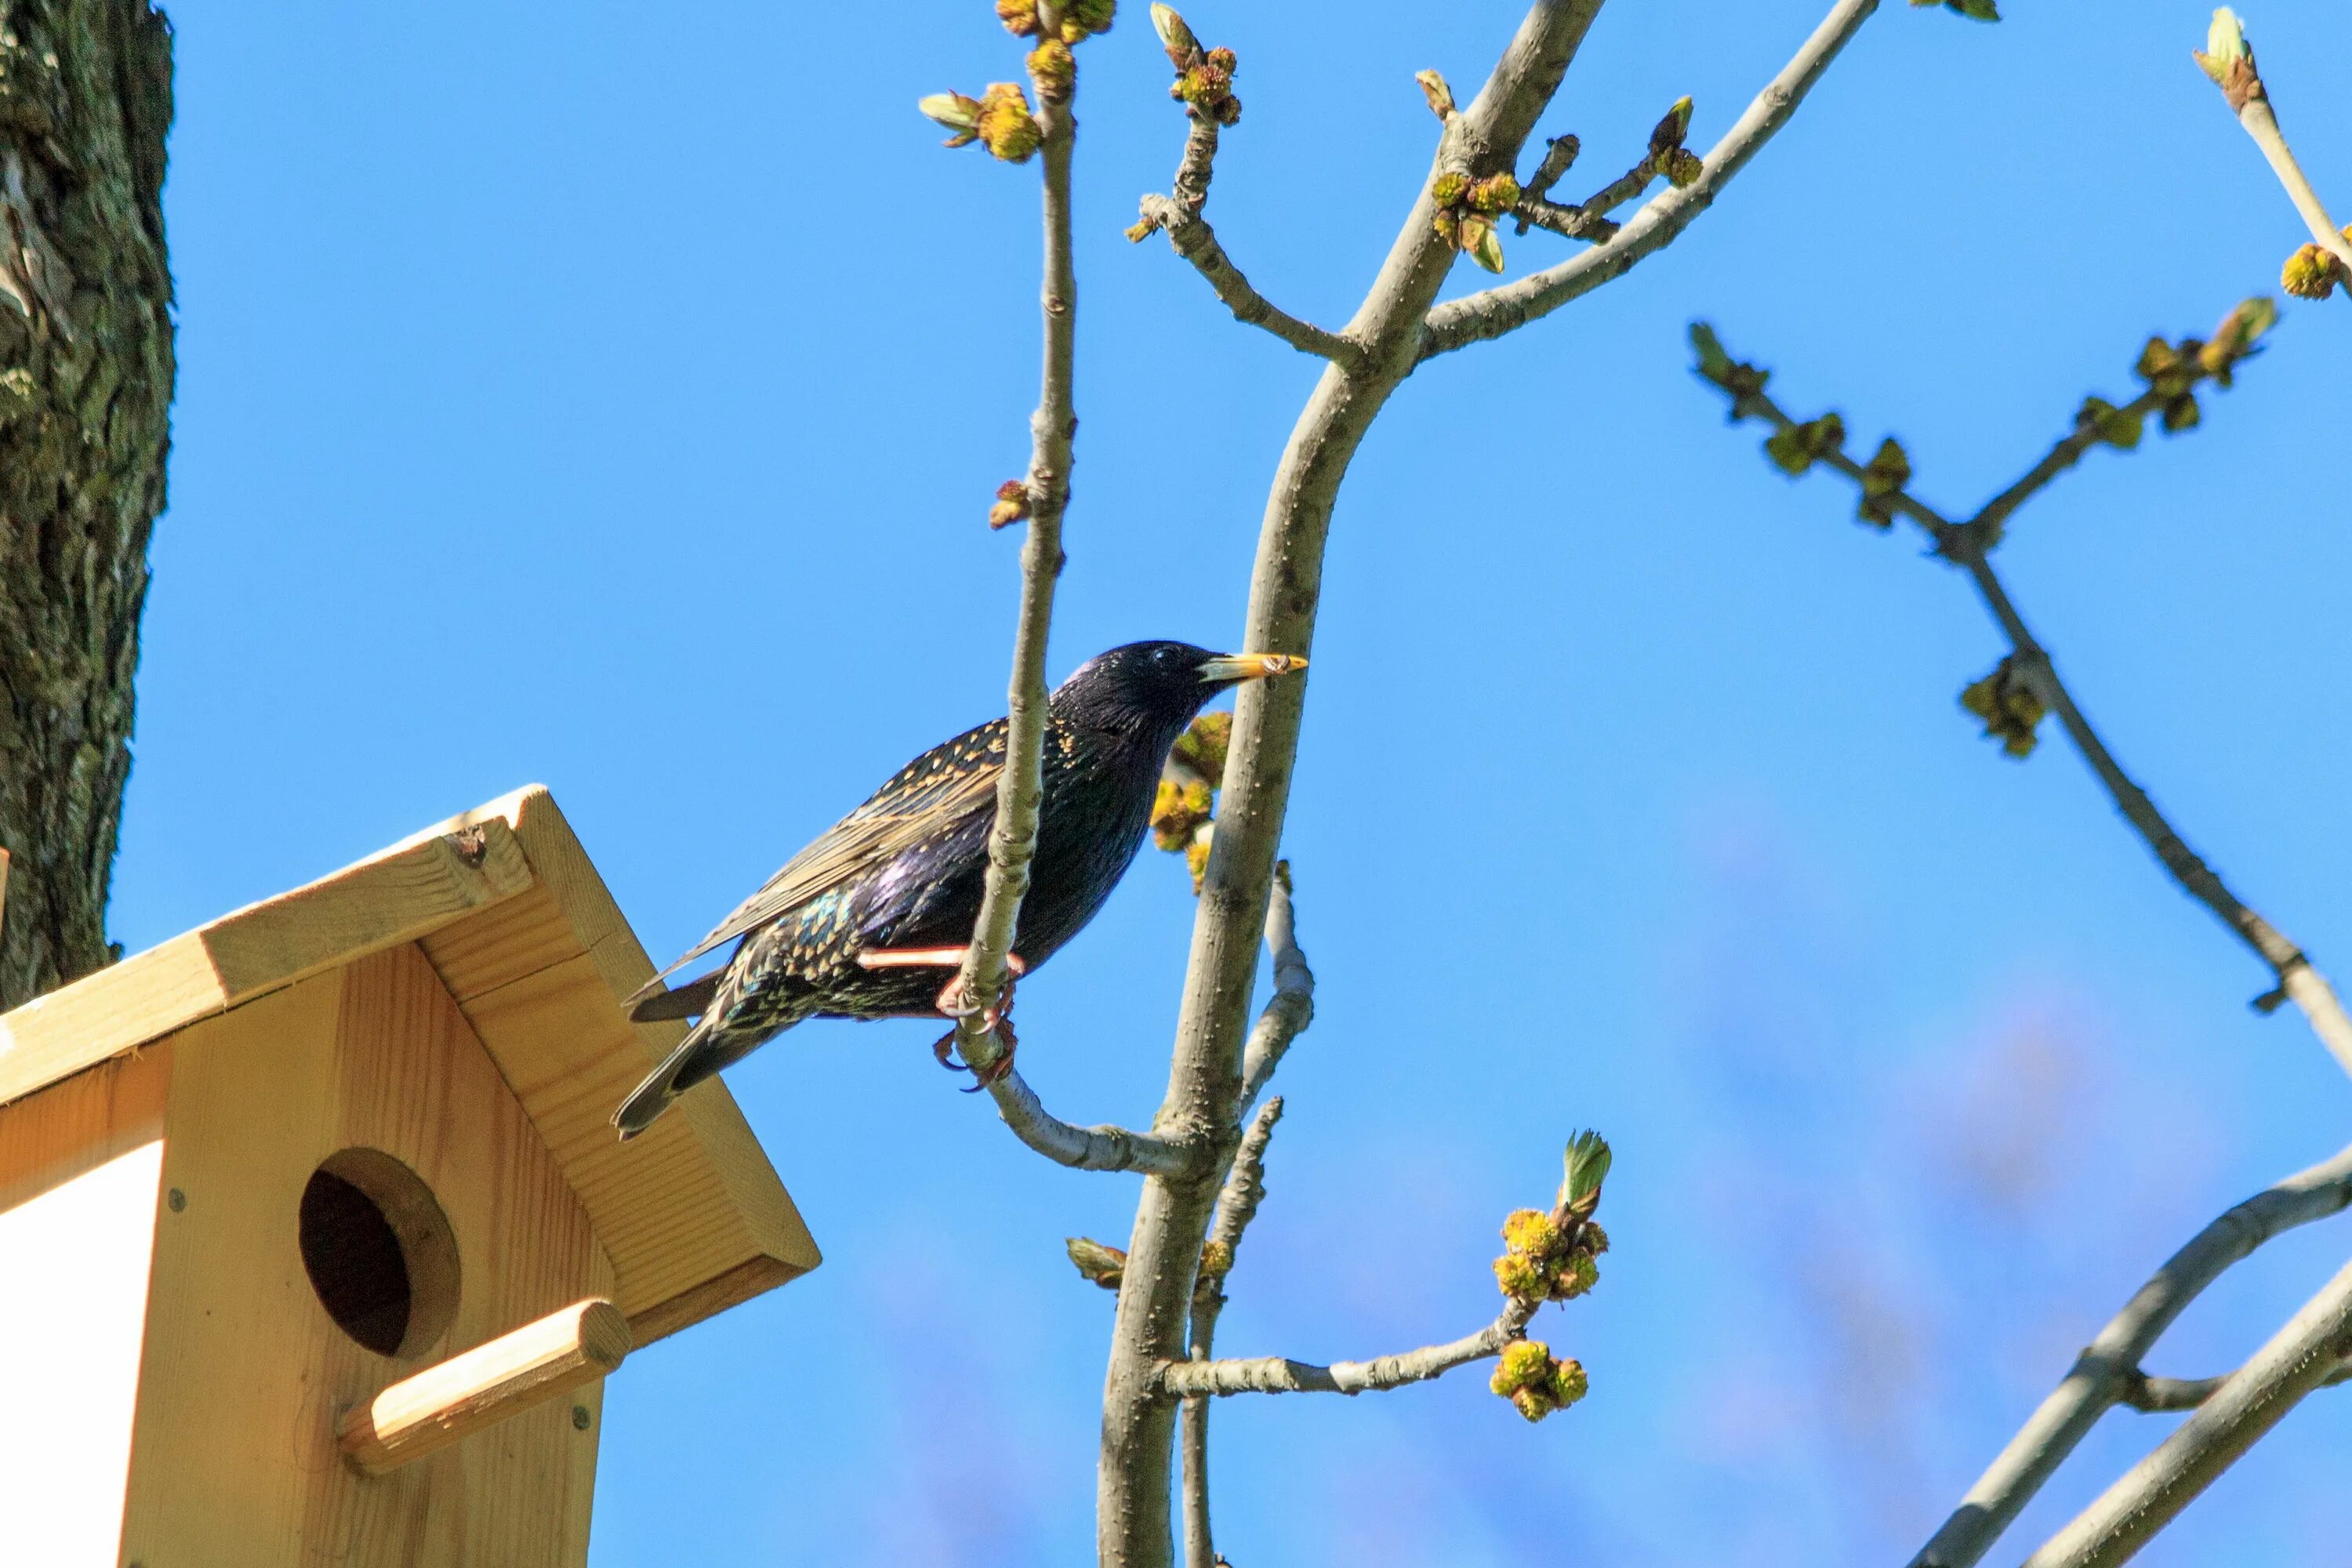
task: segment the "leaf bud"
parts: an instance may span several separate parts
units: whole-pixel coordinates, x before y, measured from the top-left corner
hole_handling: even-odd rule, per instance
[[[1425,69],[1416,73],[1414,79],[1420,86],[1432,110],[1442,121],[1449,120],[1455,111],[1454,100],[1449,86],[1440,73],[1433,69]]]
[[[919,110],[938,123],[957,132],[943,143],[950,147],[960,147],[977,140],[982,106],[979,101],[954,91],[928,95],[918,101]]]
[[[1156,1],[1150,7],[1150,15],[1154,28],[1173,68],[1181,72],[1197,61],[1202,53],[1201,46],[1181,15],[1170,6]]]
[[[1115,1291],[1120,1288],[1128,1255],[1125,1250],[1084,1237],[1067,1237],[1065,1244],[1069,1259],[1083,1278],[1106,1289]]]

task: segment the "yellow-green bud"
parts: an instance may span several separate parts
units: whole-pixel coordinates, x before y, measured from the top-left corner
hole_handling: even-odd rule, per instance
[[[1596,1256],[1607,1252],[1610,1247],[1610,1239],[1602,1226],[1596,1222],[1588,1221],[1582,1226],[1578,1238],[1578,1246]]]
[[[1416,73],[1414,80],[1419,84],[1433,112],[1442,121],[1450,119],[1456,110],[1450,88],[1441,74],[1433,69],[1425,69]]]
[[[1772,462],[1792,477],[1803,475],[1817,459],[1843,448],[1844,435],[1842,416],[1833,412],[1780,432],[1767,440],[1764,447]]]
[[[1173,749],[1175,757],[1213,786],[1221,784],[1231,736],[1233,716],[1228,710],[1206,714],[1196,720],[1179,739]]]
[[[1195,62],[1202,53],[1201,46],[1183,17],[1171,6],[1155,1],[1150,10],[1154,28],[1174,68],[1181,72]]]
[[[1659,172],[1676,188],[1685,188],[1696,182],[1704,171],[1704,164],[1700,156],[1677,146],[1661,156]]]
[[[1041,137],[1024,92],[1017,83],[991,83],[981,104],[977,126],[978,138],[991,153],[1001,160],[1016,163],[1025,162],[1036,150]]]
[[[1662,173],[1665,153],[1681,146],[1688,132],[1693,110],[1693,100],[1686,96],[1677,100],[1653,130],[1649,142],[1651,153],[1660,161]]]
[[[1158,786],[1150,822],[1155,843],[1163,850],[1176,852],[1188,848],[1195,828],[1212,817],[1212,795],[1208,784],[1202,783],[1182,783],[1162,778]]]
[[[2094,432],[2098,439],[2120,449],[2129,450],[2136,447],[2143,434],[2144,418],[2140,413],[2118,408],[2095,395],[2086,398],[2075,417],[2078,429]]]
[[[1547,1213],[1533,1209],[1520,1209],[1508,1215],[1501,1230],[1507,1247],[1516,1252],[1538,1258],[1550,1248],[1557,1237],[1557,1231]]]
[[[936,122],[957,132],[943,143],[950,148],[966,145],[977,139],[982,103],[954,91],[929,95],[919,100],[919,110]]]
[[[1203,1246],[1197,1278],[1213,1290],[1230,1272],[1234,1263],[1234,1249],[1230,1244],[1222,1240],[1212,1240]]]
[[[2242,300],[2216,328],[2212,339],[2201,347],[2197,356],[2200,367],[2228,388],[2236,364],[2253,352],[2257,342],[2277,320],[2276,303],[2264,295]]]
[[[1158,224],[1147,216],[1121,231],[1130,242],[1139,243],[1158,229]]]
[[[1550,1286],[1549,1300],[1562,1301],[1572,1300],[1591,1290],[1597,1282],[1598,1275],[1597,1262],[1590,1253],[1580,1249],[1572,1255],[1555,1275]]]
[[[1017,37],[1034,36],[1038,31],[1038,16],[1037,0],[995,0],[995,12],[1007,31]]]
[[[1506,172],[1488,176],[1466,187],[1468,199],[1475,211],[1490,216],[1499,215],[1509,210],[1520,198],[1520,187],[1512,174]]]
[[[2281,285],[2288,294],[2304,299],[2323,300],[2328,297],[2341,278],[2343,266],[2332,253],[2315,243],[2305,243],[2288,258],[2282,270]]]
[[[1460,219],[1455,210],[1449,206],[1440,206],[1433,216],[1433,230],[1452,247],[1459,248]]]
[[[2160,415],[2162,428],[2168,434],[2179,433],[2194,427],[2201,422],[2201,411],[2194,395],[2184,394],[2164,405]]]
[[[1061,35],[1064,42],[1074,44],[1091,35],[1107,33],[1112,29],[1116,8],[1116,0],[1064,0],[1061,9],[1062,17]]]
[[[1581,1400],[1589,1391],[1589,1379],[1580,1362],[1570,1359],[1553,1363],[1549,1393],[1557,1406],[1565,1407]]]
[[[2036,728],[2046,711],[2041,698],[2017,672],[2013,658],[2004,658],[1988,676],[1964,689],[1960,700],[1963,707],[1984,721],[1986,737],[2000,739],[2006,754],[2021,759],[2030,754],[2036,743]]]
[[[1542,1300],[1549,1290],[1549,1279],[1537,1261],[1521,1252],[1509,1251],[1495,1259],[1493,1266],[1499,1289],[1507,1297],[1523,1300]]]
[[[1430,190],[1431,197],[1438,205],[1449,207],[1458,205],[1471,187],[1470,178],[1462,173],[1450,171],[1438,174],[1433,181]]]
[[[1197,897],[1202,889],[1213,844],[1213,835],[1203,828],[1186,847],[1184,852],[1194,891]]]
[[[1082,1277],[1106,1289],[1116,1291],[1120,1286],[1128,1256],[1125,1250],[1084,1237],[1067,1237],[1065,1244],[1068,1257]]]
[[[1551,1378],[1551,1358],[1548,1344],[1522,1338],[1507,1344],[1498,1355],[1496,1369],[1490,1379],[1490,1387],[1494,1393],[1507,1395],[1522,1388],[1549,1383]]]
[[[1498,274],[1504,270],[1505,259],[1499,235],[1491,220],[1480,215],[1473,214],[1462,219],[1460,237],[1464,250],[1485,270]]]
[[[1068,45],[1058,40],[1048,39],[1026,57],[1027,68],[1043,99],[1052,100],[1067,100],[1075,87],[1076,67],[1075,58]]]

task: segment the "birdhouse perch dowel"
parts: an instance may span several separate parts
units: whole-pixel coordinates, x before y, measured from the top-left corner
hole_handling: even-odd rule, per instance
[[[350,1411],[338,1426],[338,1441],[352,1462],[368,1473],[379,1476],[604,1376],[618,1366],[632,1346],[627,1319],[610,1300],[592,1299],[574,1303],[384,1388],[373,1400]]]

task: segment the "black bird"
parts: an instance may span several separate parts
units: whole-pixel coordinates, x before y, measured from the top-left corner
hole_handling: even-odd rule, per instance
[[[940,1016],[979,913],[1008,721],[998,718],[924,753],[791,860],[689,952],[630,999],[633,1019],[699,1017],[679,1046],[625,1101],[612,1119],[625,1140],[646,1129],[677,1096],[807,1017]],[[1034,970],[1093,919],[1138,854],[1166,757],[1189,723],[1215,694],[1240,682],[1305,668],[1304,658],[1269,654],[1217,655],[1179,641],[1128,644],[1086,662],[1050,695],[1045,737],[1039,832],[1009,967],[1018,975]],[[662,989],[666,976],[729,941],[743,939],[725,966],[674,990]]]

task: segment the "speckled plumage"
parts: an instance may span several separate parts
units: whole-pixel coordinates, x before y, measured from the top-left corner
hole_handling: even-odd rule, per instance
[[[937,1016],[937,996],[953,966],[861,967],[858,956],[884,950],[956,948],[968,942],[980,908],[1007,721],[999,718],[921,754],[783,868],[671,970],[739,936],[742,942],[723,969],[670,993],[651,986],[634,1000],[639,1018],[701,1015],[684,1042],[614,1115],[625,1137],[643,1129],[677,1095],[807,1017]],[[1181,643],[1129,644],[1088,661],[1051,694],[1044,748],[1039,835],[1013,950],[1032,973],[1094,918],[1132,861],[1145,835],[1154,791],[1169,750],[1201,708],[1234,680],[1204,678],[1202,668],[1222,658]]]

